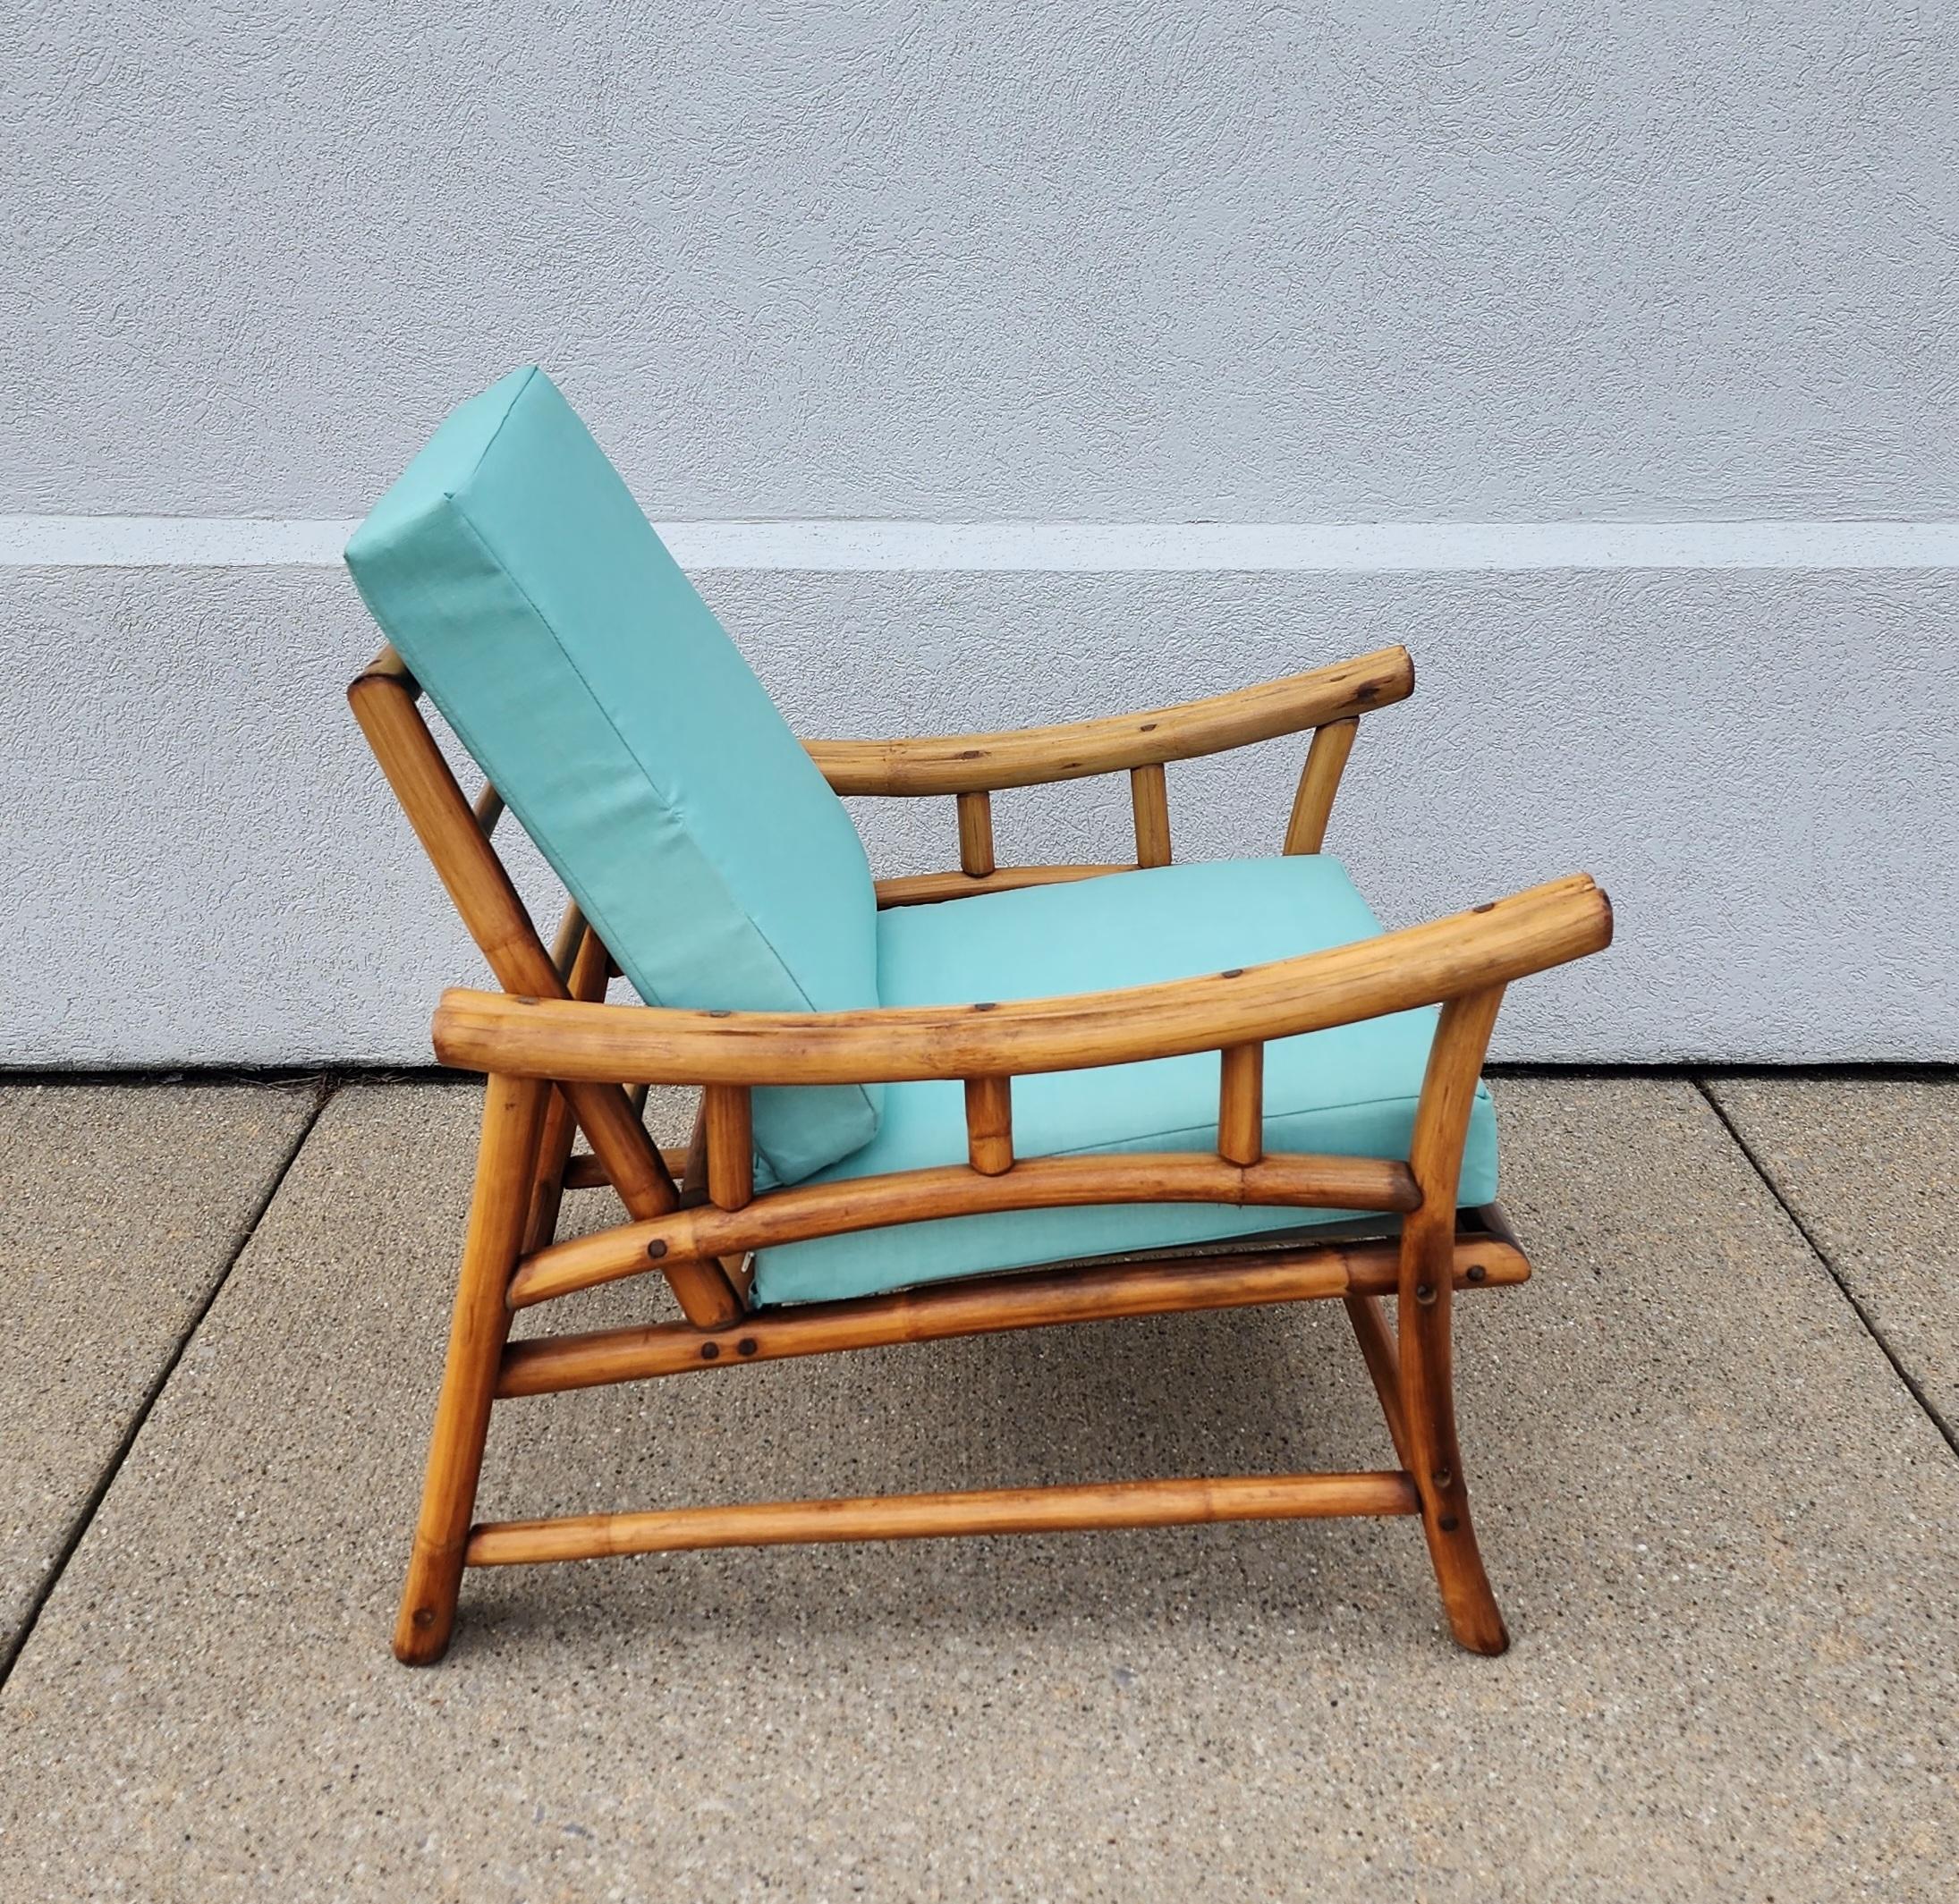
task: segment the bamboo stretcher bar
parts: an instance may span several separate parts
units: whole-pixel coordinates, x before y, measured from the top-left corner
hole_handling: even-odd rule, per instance
[[[1262,1519],[1406,1515],[1420,1511],[1416,1489],[1404,1473],[1378,1471],[1134,1481],[1044,1487],[816,1500],[487,1523],[472,1529],[465,1552],[466,1565],[481,1567],[738,1546],[1148,1527]]]
[[[705,1257],[722,1257],[815,1238],[946,1217],[1029,1209],[1141,1202],[1213,1203],[1400,1214],[1413,1209],[1419,1198],[1407,1166],[1389,1160],[1314,1155],[1272,1155],[1244,1167],[1210,1153],[1107,1154],[1010,1159],[996,1174],[954,1164],[869,1179],[798,1185],[771,1192],[736,1212],[700,1204],[560,1243],[526,1257],[510,1282],[509,1304],[519,1308],[598,1284]],[[997,1151],[982,1149],[982,1159],[997,1163]],[[996,1130],[985,1140],[996,1147],[1004,1140]]]
[[[1394,1294],[1399,1247],[1394,1240],[1367,1240],[1269,1251],[1021,1273],[954,1281],[850,1300],[759,1310],[724,1328],[706,1332],[675,1322],[517,1341],[505,1350],[496,1392],[501,1399],[810,1355],[918,1343],[1019,1329],[1190,1311],[1218,1310],[1328,1298]],[[1452,1274],[1457,1288],[1508,1287],[1528,1280],[1531,1266],[1517,1245],[1492,1233],[1464,1233],[1455,1243]]]
[[[1077,881],[1135,870],[1131,862],[1046,865],[996,868],[981,876],[957,871],[886,877],[875,882],[877,904],[883,909],[968,897],[983,892],[1016,890],[1030,886]]]

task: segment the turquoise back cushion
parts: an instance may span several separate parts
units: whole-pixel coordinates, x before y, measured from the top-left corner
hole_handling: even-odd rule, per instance
[[[352,537],[345,557],[365,602],[434,702],[573,895],[644,1000],[691,1008],[828,1011],[877,1004],[876,904],[868,863],[852,821],[719,624],[660,541],[616,472],[548,377],[525,368],[457,409]],[[756,1147],[776,1180],[791,1182],[860,1148],[877,1130],[880,1087],[758,1089],[753,1102]]]

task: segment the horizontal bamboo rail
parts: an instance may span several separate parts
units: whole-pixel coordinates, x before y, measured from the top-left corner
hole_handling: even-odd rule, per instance
[[[1413,665],[1405,649],[1395,646],[1333,665],[1217,696],[1135,714],[1005,732],[890,740],[807,741],[804,745],[837,793],[848,795],[920,796],[990,791],[1030,785],[1193,757],[1315,728],[1404,699],[1413,690]]]
[[[1017,1074],[1128,1062],[1296,1035],[1436,1003],[1546,969],[1601,948],[1611,940],[1611,906],[1591,878],[1581,873],[1423,925],[1301,957],[1164,984],[1041,1000],[938,1007],[895,1007],[825,1014],[732,1013],[592,1004],[456,989],[445,993],[434,1018],[434,1044],[442,1062],[466,1069],[570,1080],[810,1085]]]
[[[479,1524],[470,1533],[465,1564],[480,1567],[741,1546],[1133,1528],[1262,1519],[1406,1515],[1420,1511],[1414,1486],[1404,1473],[1380,1471],[1134,1481],[1030,1488],[815,1500]]]
[[[899,876],[875,882],[877,903],[880,909],[930,903],[981,893],[1070,882],[1135,870],[1132,862],[1065,864],[996,868],[981,876],[961,871]]]
[[[772,1191],[737,1210],[701,1204],[560,1242],[523,1258],[508,1288],[510,1307],[523,1307],[608,1282],[706,1257],[723,1257],[809,1240],[940,1218],[1065,1206],[1172,1202],[1402,1213],[1415,1209],[1420,1196],[1405,1164],[1389,1160],[1313,1155],[1273,1155],[1241,1166],[1212,1153],[1127,1153],[1012,1159],[1009,1137],[992,1130],[972,1168],[952,1164],[863,1179],[795,1185]]]
[[[589,1152],[580,1152],[569,1159],[564,1187],[569,1190],[610,1187],[610,1180],[599,1161]],[[684,1172],[688,1153],[684,1147],[662,1147],[660,1153],[666,1168],[678,1180]]]
[[[965,1279],[846,1300],[758,1311],[722,1329],[707,1331],[674,1322],[524,1340],[506,1347],[496,1392],[503,1399],[812,1355],[919,1343],[1027,1328],[1337,1298],[1374,1297],[1395,1292],[1399,1254],[1395,1240],[1364,1240],[1261,1251],[1039,1271]],[[1454,1252],[1453,1282],[1463,1290],[1512,1286],[1528,1280],[1531,1266],[1514,1238],[1494,1227],[1489,1231],[1460,1233]]]

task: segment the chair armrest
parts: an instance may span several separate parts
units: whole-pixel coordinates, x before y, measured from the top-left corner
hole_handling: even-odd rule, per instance
[[[808,1014],[717,1012],[535,999],[458,989],[446,992],[434,1018],[434,1046],[440,1061],[471,1070],[558,1080],[732,1085],[818,1084],[1009,1076],[1137,1062],[1297,1035],[1454,998],[1582,957],[1610,943],[1610,902],[1587,875],[1575,875],[1442,919],[1293,959],[1157,985],[1032,1001]]]
[[[847,795],[919,796],[986,791],[1038,784],[1199,757],[1320,726],[1404,699],[1413,691],[1413,668],[1406,649],[1395,646],[1336,664],[1210,698],[1135,714],[996,733],[873,740],[810,740],[804,744],[836,793]]]

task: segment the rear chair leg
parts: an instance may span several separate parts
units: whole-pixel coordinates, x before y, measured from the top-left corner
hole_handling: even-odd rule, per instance
[[[550,1087],[543,1080],[488,1078],[475,1184],[419,1520],[394,1638],[394,1655],[405,1664],[430,1664],[442,1658],[451,1637],[489,1415],[510,1317],[505,1292],[526,1238],[544,1107]]]

